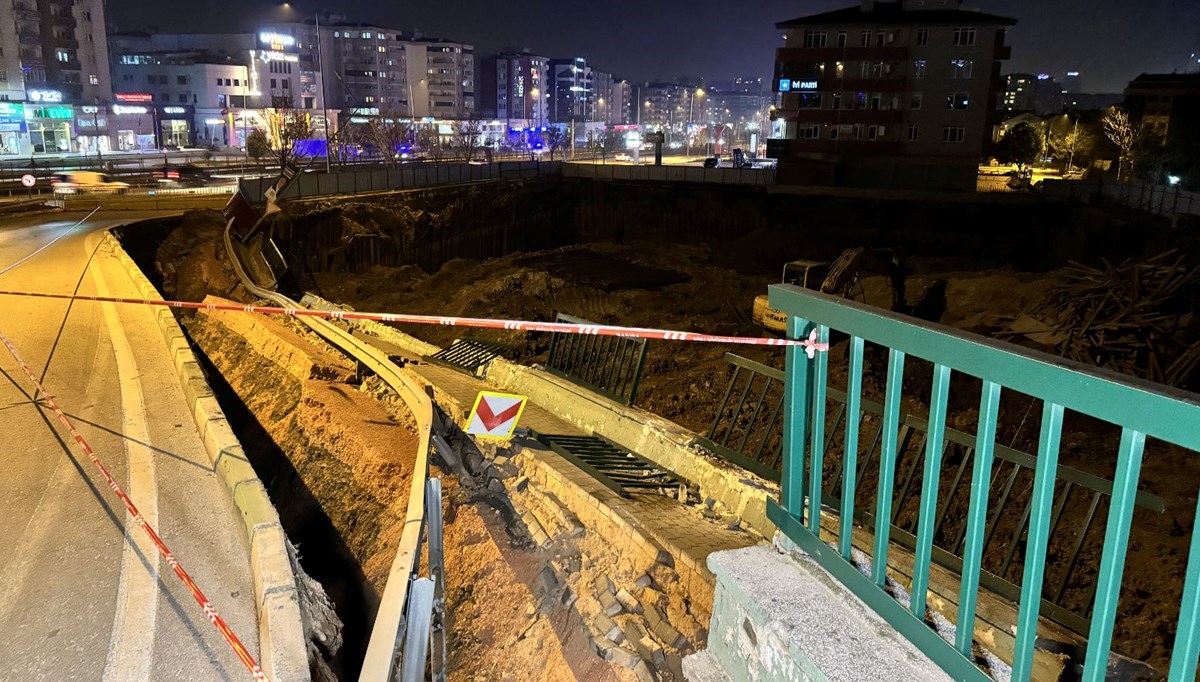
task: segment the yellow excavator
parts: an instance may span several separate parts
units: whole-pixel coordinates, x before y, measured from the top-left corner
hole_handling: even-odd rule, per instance
[[[810,260],[796,260],[784,265],[781,281],[785,284],[792,284],[899,312],[914,314],[919,312],[908,307],[905,301],[905,269],[892,249],[871,249],[858,247],[845,250],[833,263]],[[775,334],[782,335],[786,333],[786,314],[769,307],[767,294],[755,297],[752,313],[754,323]],[[890,288],[890,300],[869,300],[860,278],[870,275],[884,275]],[[944,308],[944,282],[936,293],[941,294]],[[882,298],[877,293],[875,299]]]

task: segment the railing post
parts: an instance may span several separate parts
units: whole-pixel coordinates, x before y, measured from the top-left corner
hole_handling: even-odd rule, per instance
[[[973,632],[983,550],[983,540],[987,515],[1001,385],[995,382],[984,380],[982,388],[975,456],[971,482],[971,491],[965,530],[965,545],[963,555],[959,609],[956,627],[955,647],[965,656],[972,656]]]
[[[1189,555],[1174,646],[1172,650],[1171,666],[1168,679],[1172,682],[1187,682],[1195,679],[1197,667],[1197,659],[1200,654],[1200,534],[1194,525],[1190,544]],[[1200,519],[1200,500],[1198,500],[1195,519]]]
[[[442,486],[439,478],[429,478],[426,483],[425,511],[428,539],[428,565],[433,585],[433,602],[430,641],[430,665],[432,682],[446,682],[446,652],[445,629],[446,624],[445,601],[444,546],[442,508]]]
[[[1107,520],[1104,545],[1099,572],[1096,581],[1096,599],[1088,641],[1083,678],[1083,682],[1103,682],[1106,676],[1108,657],[1124,568],[1146,435],[1125,427],[1122,433]]]
[[[1032,668],[1043,584],[1059,453],[1064,410],[1061,405],[1044,402],[1041,429],[1031,503],[1025,561],[1012,672],[1012,679],[1021,680],[1030,679]]]
[[[901,402],[905,353],[894,348],[889,350],[889,359],[883,420],[882,425],[879,481],[876,496],[877,500],[874,533],[874,550],[872,558],[872,577],[876,585],[883,587],[886,582],[886,572],[891,519],[891,510],[894,493],[894,483],[898,444],[899,417]]]
[[[945,448],[944,438],[951,368],[945,365],[935,363],[933,373],[925,458],[915,552],[910,608],[915,617],[924,619],[925,615],[930,568],[943,452]]]
[[[852,553],[854,500],[856,492],[858,439],[861,420],[861,403],[864,339],[856,336],[850,338],[850,354],[846,396],[846,430],[843,451],[842,495],[839,524],[839,552],[845,560],[850,560]]]
[[[781,483],[781,500],[783,508],[790,514],[802,520],[804,513],[804,490],[805,450],[807,435],[808,404],[811,397],[811,386],[812,378],[811,363],[803,346],[789,346],[786,352],[784,402],[784,416],[782,446],[783,453]],[[796,317],[788,317],[788,339],[805,339],[812,325],[806,320]],[[819,514],[819,500],[816,505]]]
[[[809,529],[819,536],[821,516],[820,512],[823,496],[823,464],[826,397],[828,378],[828,352],[818,352],[815,357],[814,388],[812,392],[812,425],[809,500],[810,500]],[[828,344],[829,328],[819,324],[816,328],[818,343]]]

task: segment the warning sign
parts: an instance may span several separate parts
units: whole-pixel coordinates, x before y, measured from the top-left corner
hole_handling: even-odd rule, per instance
[[[513,434],[527,401],[527,397],[523,396],[483,391],[479,393],[467,423],[466,433],[480,438],[491,439],[507,439]]]

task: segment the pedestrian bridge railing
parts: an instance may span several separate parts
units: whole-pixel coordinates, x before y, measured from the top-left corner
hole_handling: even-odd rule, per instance
[[[998,448],[997,435],[1002,393],[1026,395],[1041,405],[1040,428],[1029,495],[1023,563],[1017,595],[1018,612],[1011,680],[1030,680],[1040,609],[1058,587],[1046,582],[1048,541],[1057,521],[1055,495],[1065,414],[1094,433],[1109,429],[1120,434],[1091,609],[1082,680],[1100,682],[1106,676],[1145,444],[1148,437],[1192,451],[1200,450],[1200,396],[1137,380],[790,285],[773,285],[770,290],[770,307],[787,313],[789,337],[806,338],[814,332],[819,343],[848,336],[844,399],[845,416],[838,499],[832,503],[826,468],[826,404],[831,394],[829,353],[808,354],[801,346],[788,348],[783,383],[783,448],[780,501],[769,501],[768,515],[780,530],[957,680],[989,680],[973,661],[973,634],[985,547],[999,506],[990,497]],[[945,639],[926,623],[927,591],[935,555],[935,530],[941,522],[943,466],[952,376],[957,399],[965,389],[971,410],[978,400],[978,421],[970,452],[969,495],[961,532],[961,584],[954,635]],[[916,392],[930,396],[915,526],[909,542],[915,556],[910,600],[905,605],[886,590],[889,545],[896,540],[891,523],[876,524],[874,519],[892,519],[902,430],[902,399],[921,376]],[[1193,533],[1168,680],[1194,680],[1200,651],[1200,533]],[[880,346],[887,359],[878,456],[867,454],[859,462],[861,416],[867,412],[863,399],[864,353],[870,360]],[[851,550],[855,519],[873,535],[869,567]],[[872,509],[857,509],[856,481],[877,478]],[[837,528],[837,543],[828,544],[820,538],[822,515]]]
[[[754,186],[764,187],[775,185],[776,170],[767,168],[707,168],[683,166],[626,165],[614,164],[563,163],[562,168],[562,177],[574,177],[614,181],[687,182],[685,183]]]

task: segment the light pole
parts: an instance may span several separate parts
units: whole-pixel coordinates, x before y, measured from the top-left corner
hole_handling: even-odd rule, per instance
[[[1075,148],[1078,137],[1077,135],[1078,131],[1079,117],[1076,116],[1072,134],[1071,141],[1068,165],[1068,174],[1073,170],[1073,161],[1075,152]],[[1064,116],[1069,116],[1069,114],[1064,114]]]
[[[323,59],[321,33],[319,22],[319,12],[314,13],[317,49],[317,58],[315,67],[319,75],[320,80],[322,108],[324,124],[323,126],[325,143],[326,147],[325,152],[325,165],[327,174],[331,171],[331,162],[330,158],[331,152],[329,138],[329,129],[330,125],[328,113],[328,108],[326,95],[325,78],[323,70]]]
[[[687,141],[687,154],[690,158],[692,137],[690,133],[690,128],[694,119],[694,106],[696,96],[703,97],[705,93],[702,88],[698,88],[691,92],[688,121],[685,124],[685,137]]]

